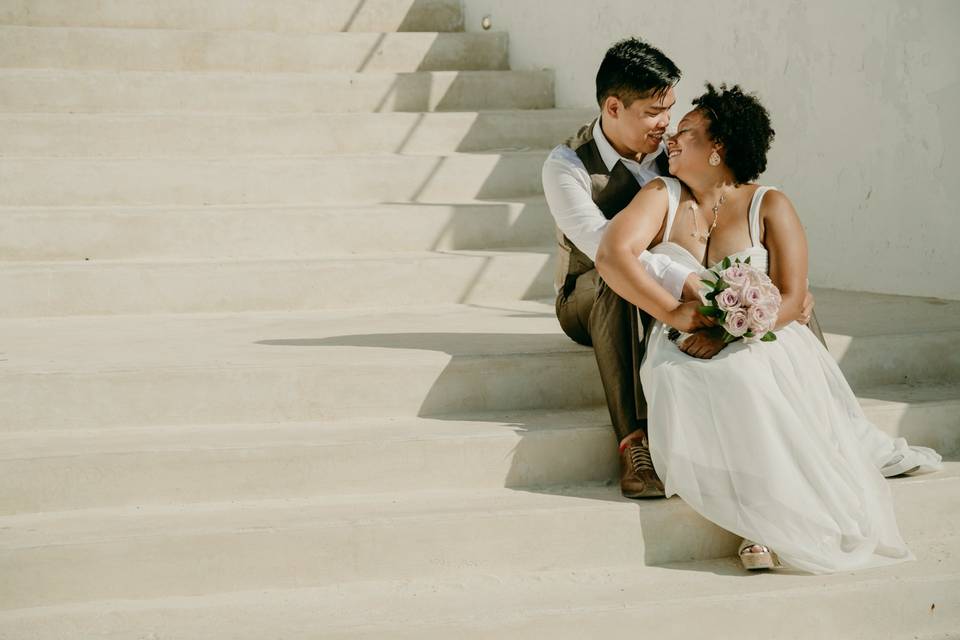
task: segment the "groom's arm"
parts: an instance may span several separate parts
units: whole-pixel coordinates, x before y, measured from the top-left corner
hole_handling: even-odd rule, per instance
[[[667,186],[663,181],[657,180],[646,185],[620,214],[615,217],[604,236],[597,255],[596,266],[599,273],[610,287],[621,297],[631,302],[665,324],[687,332],[715,324],[715,320],[699,313],[699,301],[684,303],[679,302],[668,292],[646,273],[637,260],[641,252],[646,249],[657,235],[667,213],[669,202]]]
[[[542,174],[544,192],[548,207],[559,229],[586,255],[594,262],[604,233],[611,221],[607,219],[593,201],[589,174],[575,153],[564,144],[554,149],[544,163]],[[677,300],[694,296],[699,283],[699,277],[694,271],[672,260],[668,256],[643,251],[638,257],[640,264],[648,274]]]

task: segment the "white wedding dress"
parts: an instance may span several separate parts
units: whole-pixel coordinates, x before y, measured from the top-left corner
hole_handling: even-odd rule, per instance
[[[784,564],[817,574],[875,567],[915,559],[899,533],[890,488],[880,469],[893,458],[907,456],[911,466],[927,472],[941,468],[941,457],[932,449],[908,446],[904,438],[893,438],[868,421],[834,359],[809,329],[795,321],[776,331],[776,342],[732,343],[712,359],[704,360],[685,355],[668,337],[669,328],[656,320],[647,334],[646,353],[639,372],[648,405],[649,442],[652,461],[664,484],[666,496],[678,495],[701,515],[725,529],[773,549]],[[663,243],[650,249],[702,271],[703,267],[684,247],[668,241],[680,198],[680,183],[666,177],[670,203]],[[729,257],[750,258],[752,265],[768,271],[767,250],[758,242],[760,202],[767,187],[756,191],[749,212],[752,246]]]

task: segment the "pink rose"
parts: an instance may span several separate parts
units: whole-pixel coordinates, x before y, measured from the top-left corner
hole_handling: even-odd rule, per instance
[[[756,286],[764,285],[770,282],[768,275],[756,268],[749,268],[749,277],[750,283]]]
[[[747,312],[748,324],[753,333],[760,336],[773,329],[776,321],[777,315],[776,311],[769,306],[764,304],[759,304],[749,308]]]
[[[743,291],[746,286],[748,286],[748,283],[741,283],[727,283],[727,289],[732,289],[730,290],[736,291],[742,298]]]
[[[778,309],[782,302],[782,297],[776,286],[771,283],[762,287],[763,296],[768,303],[774,304]]]
[[[760,304],[764,299],[764,295],[762,289],[757,286],[750,285],[744,288],[742,296],[744,306],[754,306]]]
[[[761,305],[766,309],[767,316],[770,318],[769,323],[766,328],[769,331],[773,331],[776,325],[779,316],[780,310],[779,304],[775,305],[770,304]]]
[[[748,331],[748,319],[746,311],[741,308],[727,314],[724,324],[724,329],[734,337],[739,337]]]
[[[731,286],[736,285],[743,287],[749,283],[749,273],[748,268],[741,264],[734,264],[721,272],[720,273],[721,278]]]
[[[738,290],[734,288],[726,288],[715,297],[719,308],[725,311],[730,311],[740,306],[740,294]]]

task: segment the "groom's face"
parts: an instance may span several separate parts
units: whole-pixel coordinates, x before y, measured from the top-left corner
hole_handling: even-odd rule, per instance
[[[608,99],[605,117],[611,117],[616,123],[614,135],[617,139],[614,145],[622,154],[624,150],[637,155],[655,153],[659,147],[670,121],[669,111],[676,102],[674,91],[671,86],[666,92],[656,96],[635,99],[627,108],[617,99]],[[610,100],[615,100],[617,104],[613,104]]]

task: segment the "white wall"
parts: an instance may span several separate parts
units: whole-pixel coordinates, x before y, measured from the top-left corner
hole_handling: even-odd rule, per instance
[[[737,83],[759,95],[770,111],[777,134],[763,182],[780,186],[794,201],[806,227],[811,247],[810,281],[817,286],[960,299],[956,262],[960,255],[960,113],[960,1],[828,0],[690,0],[672,3],[637,0],[464,0],[467,31],[479,31],[482,16],[492,15],[493,30],[507,31],[511,39],[511,63],[515,69],[554,68],[558,107],[594,106],[594,75],[605,49],[617,39],[636,34],[664,50],[684,72],[673,117],[675,122],[689,109],[689,100],[702,91],[704,81]]]

